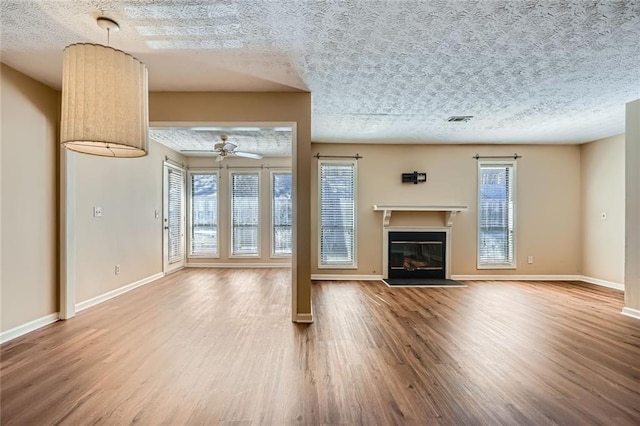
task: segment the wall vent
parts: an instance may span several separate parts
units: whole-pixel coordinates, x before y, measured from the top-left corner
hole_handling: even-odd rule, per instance
[[[470,121],[473,117],[474,116],[451,116],[446,120],[449,122],[466,122]]]

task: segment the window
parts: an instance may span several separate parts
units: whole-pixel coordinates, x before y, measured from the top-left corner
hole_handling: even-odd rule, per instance
[[[479,226],[478,238],[478,268],[515,268],[514,207],[515,162],[479,162],[478,188],[479,212],[478,222]]]
[[[290,172],[275,172],[271,174],[272,202],[272,233],[271,237],[272,245],[271,251],[273,256],[289,256],[292,252],[292,176]]]
[[[191,219],[190,223],[191,227],[190,232],[190,255],[197,256],[218,256],[218,174],[210,172],[208,173],[190,173],[190,190],[191,198],[190,209]]]
[[[231,172],[231,255],[236,256],[244,256],[246,255],[255,256],[259,255],[259,188],[260,176],[259,172]]]
[[[356,165],[355,161],[321,161],[319,166],[320,218],[320,267],[341,267],[350,268],[355,267],[355,244],[356,238],[355,217]]]

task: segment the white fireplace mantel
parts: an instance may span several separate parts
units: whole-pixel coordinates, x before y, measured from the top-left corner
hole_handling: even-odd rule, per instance
[[[467,211],[469,207],[465,206],[451,206],[429,205],[424,205],[420,206],[416,205],[373,205],[373,211],[383,211],[383,227],[389,227],[392,212],[397,211],[426,212],[446,212],[445,225],[449,227],[452,226],[454,218],[458,212]]]

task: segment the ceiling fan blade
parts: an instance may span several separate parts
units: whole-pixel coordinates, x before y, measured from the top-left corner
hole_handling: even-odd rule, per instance
[[[218,156],[221,154],[217,151],[209,150],[180,150],[180,153],[189,154],[208,154],[214,156]]]
[[[197,126],[195,127],[194,127],[189,128],[193,131],[220,131],[224,129],[222,127],[204,126]]]
[[[233,151],[237,148],[237,145],[228,142],[224,144],[222,148],[223,150],[228,152]]]
[[[255,159],[262,159],[263,157],[263,155],[254,153],[250,153],[237,151],[232,152],[235,156],[248,158]]]

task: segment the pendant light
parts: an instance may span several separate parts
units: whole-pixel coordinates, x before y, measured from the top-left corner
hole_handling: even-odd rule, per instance
[[[148,150],[148,79],[146,66],[136,58],[122,51],[104,45],[85,43],[68,45],[63,51],[63,71],[61,121],[61,144],[73,151],[95,155],[111,157],[140,157],[146,155]],[[98,26],[107,30],[108,39],[111,31],[119,31],[119,26],[115,21],[102,17],[97,19]]]

